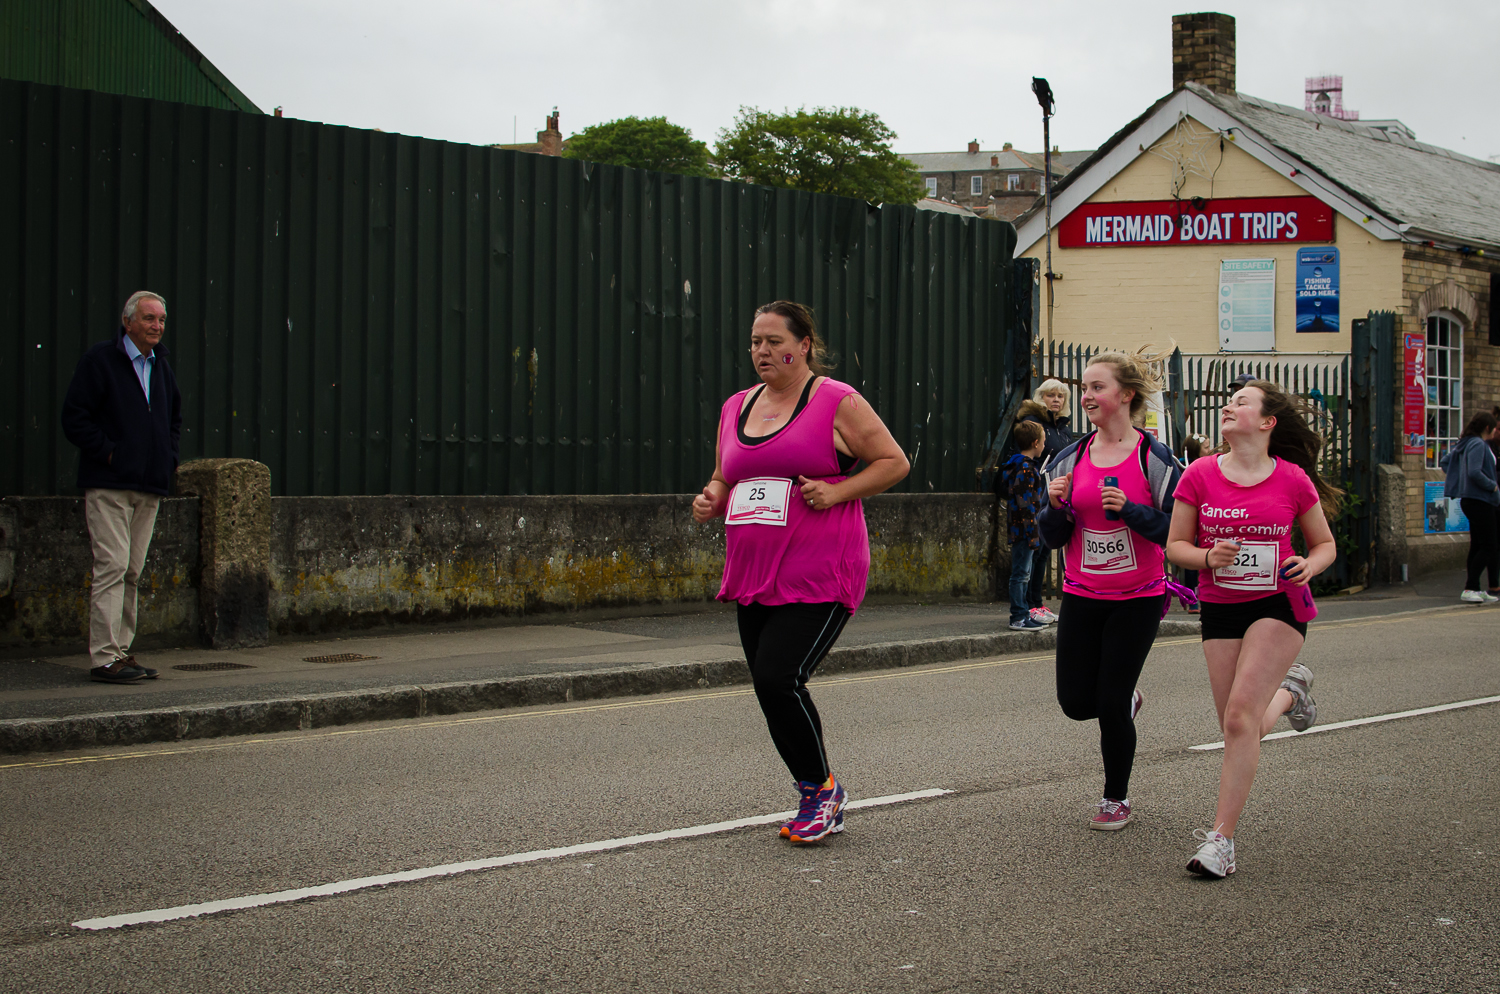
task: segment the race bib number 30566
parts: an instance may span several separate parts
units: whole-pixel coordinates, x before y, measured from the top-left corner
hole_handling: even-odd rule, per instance
[[[740,481],[732,490],[726,512],[726,525],[737,525],[754,523],[783,526],[787,524],[787,510],[792,482],[789,478],[754,478]]]
[[[1110,531],[1082,530],[1083,553],[1082,568],[1085,572],[1107,574],[1128,572],[1136,568],[1133,546],[1128,527],[1123,527]]]

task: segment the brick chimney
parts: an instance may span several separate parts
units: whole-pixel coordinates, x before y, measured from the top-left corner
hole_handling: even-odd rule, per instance
[[[978,154],[979,150],[979,144],[977,140],[975,140],[968,143],[968,154]]]
[[[1234,95],[1236,91],[1235,17],[1213,11],[1172,16],[1173,90],[1180,88],[1187,82],[1197,83],[1219,93]]]
[[[552,113],[547,119],[547,129],[537,133],[537,140],[541,147],[540,154],[551,156],[560,156],[562,151],[562,137],[559,126],[560,116],[555,106]]]

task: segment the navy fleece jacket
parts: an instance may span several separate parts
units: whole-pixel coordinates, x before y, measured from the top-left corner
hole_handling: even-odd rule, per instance
[[[141,491],[167,496],[178,464],[181,425],[181,397],[163,345],[158,344],[154,350],[149,404],[124,345],[125,330],[119,329],[112,340],[96,344],[80,359],[64,401],[61,420],[65,435],[81,452],[76,486],[82,489],[97,488]]]

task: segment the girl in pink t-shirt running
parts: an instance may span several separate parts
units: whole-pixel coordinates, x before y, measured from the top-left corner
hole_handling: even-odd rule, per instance
[[[1219,879],[1236,871],[1233,835],[1256,773],[1261,739],[1284,713],[1298,732],[1314,724],[1317,709],[1311,697],[1312,673],[1296,660],[1304,641],[1311,602],[1306,585],[1336,559],[1336,547],[1323,507],[1336,507],[1341,492],[1319,478],[1316,462],[1322,442],[1285,391],[1272,382],[1255,379],[1236,391],[1220,417],[1227,452],[1193,461],[1178,486],[1166,553],[1174,564],[1199,571],[1203,647],[1225,746],[1214,827],[1194,831],[1199,847],[1187,869]],[[1289,540],[1294,523],[1300,527],[1309,555],[1296,555]]]

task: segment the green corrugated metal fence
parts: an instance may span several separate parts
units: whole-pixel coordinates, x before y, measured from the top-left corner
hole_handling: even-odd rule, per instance
[[[1015,364],[1008,356],[1014,228],[1007,224],[819,195],[647,172],[276,118],[0,81],[0,208],[18,237],[0,240],[0,301],[9,317],[0,332],[0,493],[70,493],[77,457],[58,427],[59,404],[79,354],[111,333],[128,292],[152,288],[169,301],[167,345],[185,397],[184,458],[239,455],[269,463],[278,494],[696,492],[711,471],[717,414],[725,396],[755,381],[746,350],[754,306],[782,296],[811,304],[840,363],[836,375],[865,392],[914,462],[906,490],[970,490]]]
[[[161,15],[147,0],[5,0],[0,5],[0,78],[178,101],[212,107],[258,112],[258,108]]]

